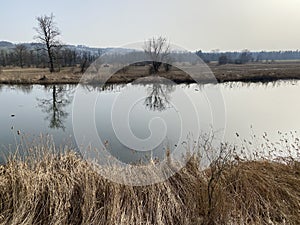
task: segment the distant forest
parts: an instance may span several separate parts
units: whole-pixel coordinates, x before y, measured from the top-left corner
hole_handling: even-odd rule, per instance
[[[48,67],[48,58],[44,46],[38,43],[33,43],[15,44],[8,42],[0,41],[0,67],[29,67],[44,68]],[[197,51],[195,52],[203,61],[207,63],[215,61],[221,64],[233,63],[236,64],[241,64],[249,62],[255,62],[283,60],[300,60],[300,51],[271,51],[251,52],[246,50],[239,52],[217,52],[219,51],[207,52]],[[91,63],[104,53],[112,49],[113,48],[91,48],[81,45],[76,46],[72,45],[63,45],[55,52],[55,59],[56,67],[58,70],[62,67],[72,67],[76,66],[82,68],[82,72]],[[127,54],[134,54],[136,58],[139,55],[135,52],[133,53],[127,52]],[[187,54],[185,53],[174,53],[177,54]],[[125,48],[123,52],[126,52]]]
[[[241,64],[249,62],[273,61],[280,60],[299,60],[300,58],[300,51],[297,50],[293,51],[269,51],[251,52],[247,50],[243,50],[245,51],[237,52],[214,52],[206,53],[208,52],[197,51],[196,54],[206,62],[216,61],[220,64],[225,64],[230,63]]]
[[[0,66],[5,67],[17,66],[22,68],[27,67],[45,68],[48,67],[49,60],[44,44],[35,43],[13,44],[9,42],[0,41]],[[103,52],[110,49],[91,48],[84,46],[63,45],[56,49],[55,55],[54,53],[56,66],[59,70],[60,67],[69,67],[81,65],[81,66],[86,67],[90,63],[97,59]]]

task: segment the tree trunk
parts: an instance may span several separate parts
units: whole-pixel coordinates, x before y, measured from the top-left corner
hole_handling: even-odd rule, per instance
[[[50,73],[54,72],[54,69],[53,56],[51,52],[51,49],[49,43],[47,43],[47,49],[49,60],[50,66],[49,70],[50,68]]]

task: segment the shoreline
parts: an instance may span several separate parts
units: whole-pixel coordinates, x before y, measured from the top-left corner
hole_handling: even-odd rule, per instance
[[[300,61],[288,61],[289,62],[259,63],[251,63],[239,65],[234,64],[218,65],[215,63],[208,64],[216,79],[203,79],[203,83],[214,83],[237,82],[269,82],[281,80],[296,80],[300,79]],[[43,69],[33,68],[2,68],[2,72],[0,74],[0,84],[15,85],[29,85],[38,84],[42,85],[65,84],[78,84],[83,75],[82,73],[74,72],[74,68],[63,68],[59,73],[50,73],[47,68]],[[122,84],[134,82],[137,79],[149,77],[146,66],[142,67],[131,67],[125,72],[120,71],[114,74],[110,79],[105,82],[107,84]],[[176,68],[166,73],[161,72],[157,75],[170,80],[178,84],[183,83],[196,83],[189,75]],[[101,83],[101,80],[92,80],[89,84]]]

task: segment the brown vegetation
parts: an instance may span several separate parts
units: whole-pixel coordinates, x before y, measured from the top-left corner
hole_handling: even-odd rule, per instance
[[[82,159],[73,152],[61,154],[48,153],[42,146],[30,150],[32,155],[25,160],[12,159],[0,168],[0,224],[159,224],[300,224],[300,163],[292,160],[271,161],[267,160],[245,161],[239,159],[229,160],[218,158],[212,162],[209,168],[203,171],[199,170],[199,160],[194,156],[180,172],[162,183],[140,187],[128,186],[114,183],[101,177],[88,162]]]
[[[2,68],[2,72],[0,75],[0,83],[5,84],[77,84],[81,78],[82,74],[76,72],[76,69],[70,68],[63,68],[60,72],[56,72],[50,73],[48,68],[43,69],[39,68],[26,68],[22,69],[18,68]]]
[[[300,79],[300,61],[279,61],[272,63],[251,63],[239,65],[233,64],[219,65],[216,63],[210,63],[208,64],[216,78],[218,82],[238,81],[249,82],[262,82],[273,81],[283,79]],[[2,68],[2,72],[0,75],[0,83],[7,84],[77,84],[80,80],[82,76],[79,67],[71,67],[69,68],[61,68],[60,72],[50,73],[47,69],[25,68]],[[111,77],[106,83],[126,83],[131,82],[139,78],[149,76],[149,70],[148,66],[129,66],[131,67],[122,69]],[[194,80],[182,71],[174,67],[172,67],[169,72],[159,72],[159,75],[178,83],[187,83],[194,82]]]

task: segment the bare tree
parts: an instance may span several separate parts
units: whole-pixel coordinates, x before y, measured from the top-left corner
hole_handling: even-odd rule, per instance
[[[59,41],[58,37],[60,34],[60,32],[54,21],[54,15],[52,14],[49,16],[46,15],[38,17],[36,19],[38,23],[38,27],[34,28],[37,32],[37,36],[34,38],[40,41],[45,45],[45,49],[47,52],[49,60],[49,69],[51,73],[54,72],[54,65],[56,50],[59,49],[60,45],[60,41]]]
[[[168,42],[167,44],[167,39],[161,36],[157,38],[154,37],[145,42],[144,46],[144,50],[146,54],[150,57],[152,65],[153,73],[157,73],[159,70],[160,66],[161,66],[163,61],[167,61],[168,58],[170,54],[170,46]]]
[[[22,44],[17,44],[19,45],[16,45],[14,50],[18,61],[18,65],[22,68],[24,67],[24,62],[27,54],[27,50],[26,46]]]

